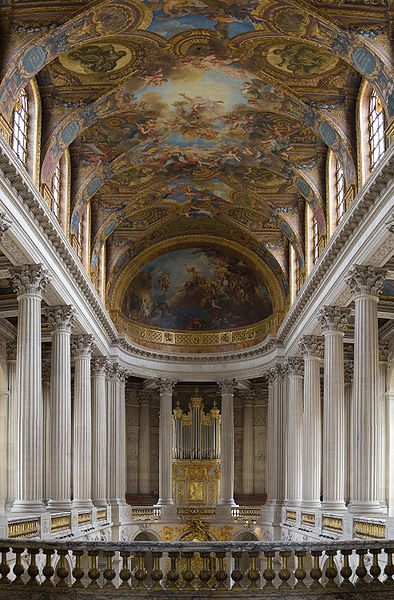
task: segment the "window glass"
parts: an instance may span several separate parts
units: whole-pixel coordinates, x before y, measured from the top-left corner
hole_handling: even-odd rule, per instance
[[[370,164],[371,170],[379,160],[385,150],[384,131],[384,116],[381,102],[375,91],[372,91],[369,103],[369,116],[368,120],[369,128]]]
[[[14,150],[23,164],[26,164],[27,150],[27,125],[28,121],[27,98],[26,92],[22,90],[16,102],[13,115],[13,131],[12,146]]]

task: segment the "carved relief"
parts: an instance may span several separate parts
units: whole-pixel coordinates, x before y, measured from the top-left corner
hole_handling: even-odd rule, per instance
[[[10,219],[8,217],[4,212],[0,212],[0,243],[2,243],[3,238],[4,234],[10,227],[12,223]]]

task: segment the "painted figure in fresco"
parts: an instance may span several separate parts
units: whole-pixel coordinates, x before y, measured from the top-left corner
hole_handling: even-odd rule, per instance
[[[325,53],[321,53],[317,48],[300,45],[289,44],[282,48],[278,48],[273,51],[273,54],[278,56],[281,58],[281,62],[276,63],[278,67],[284,67],[294,73],[306,74],[322,72],[327,64],[327,57]]]
[[[192,218],[205,217],[213,218],[213,215],[211,211],[205,210],[195,206],[191,206],[189,210],[185,212],[185,216],[188,218]]]

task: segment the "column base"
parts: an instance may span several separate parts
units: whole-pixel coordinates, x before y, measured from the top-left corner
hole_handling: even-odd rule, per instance
[[[63,499],[65,500],[54,500],[50,499],[48,502],[47,509],[52,512],[54,512],[71,511],[72,505],[72,504],[71,500]]]
[[[349,503],[348,509],[350,513],[355,514],[363,515],[376,514],[381,514],[384,512],[382,506],[378,500],[374,501],[356,501],[354,500]]]
[[[159,498],[155,506],[172,505],[174,505],[174,502],[172,498]]]
[[[340,511],[344,511],[346,510],[346,506],[344,502],[345,501],[323,501],[321,504],[321,509],[325,511],[335,511],[333,512]]]
[[[106,508],[109,504],[106,498],[102,498],[104,499],[92,499],[92,504],[93,502],[94,507],[99,508]]]
[[[38,513],[45,512],[46,508],[41,500],[22,500],[16,499],[11,509],[11,512],[20,513]]]
[[[74,499],[72,503],[72,509],[75,510],[90,510],[93,508],[93,504],[91,500],[92,499]]]
[[[302,500],[300,504],[301,508],[304,509],[309,509],[313,510],[320,509],[322,505],[320,501],[316,500]]]
[[[220,506],[229,506],[233,507],[238,506],[235,502],[234,499],[220,499],[219,503],[217,504]]]

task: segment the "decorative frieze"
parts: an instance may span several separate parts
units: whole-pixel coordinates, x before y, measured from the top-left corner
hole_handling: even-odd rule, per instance
[[[327,530],[336,532],[337,533],[342,533],[343,527],[343,522],[341,518],[337,517],[327,516],[323,516],[323,522],[322,524],[323,530]]]
[[[387,271],[386,269],[374,267],[366,265],[353,265],[345,279],[346,284],[348,285],[355,296],[364,295],[368,295],[377,296],[381,291],[383,284],[383,279],[385,276]]]
[[[304,511],[301,515],[301,520],[302,524],[314,527],[315,525],[315,521],[316,519],[315,514],[311,513],[304,513]]]
[[[354,537],[364,539],[384,539],[386,536],[386,525],[382,523],[369,522],[358,520],[354,520]]]

